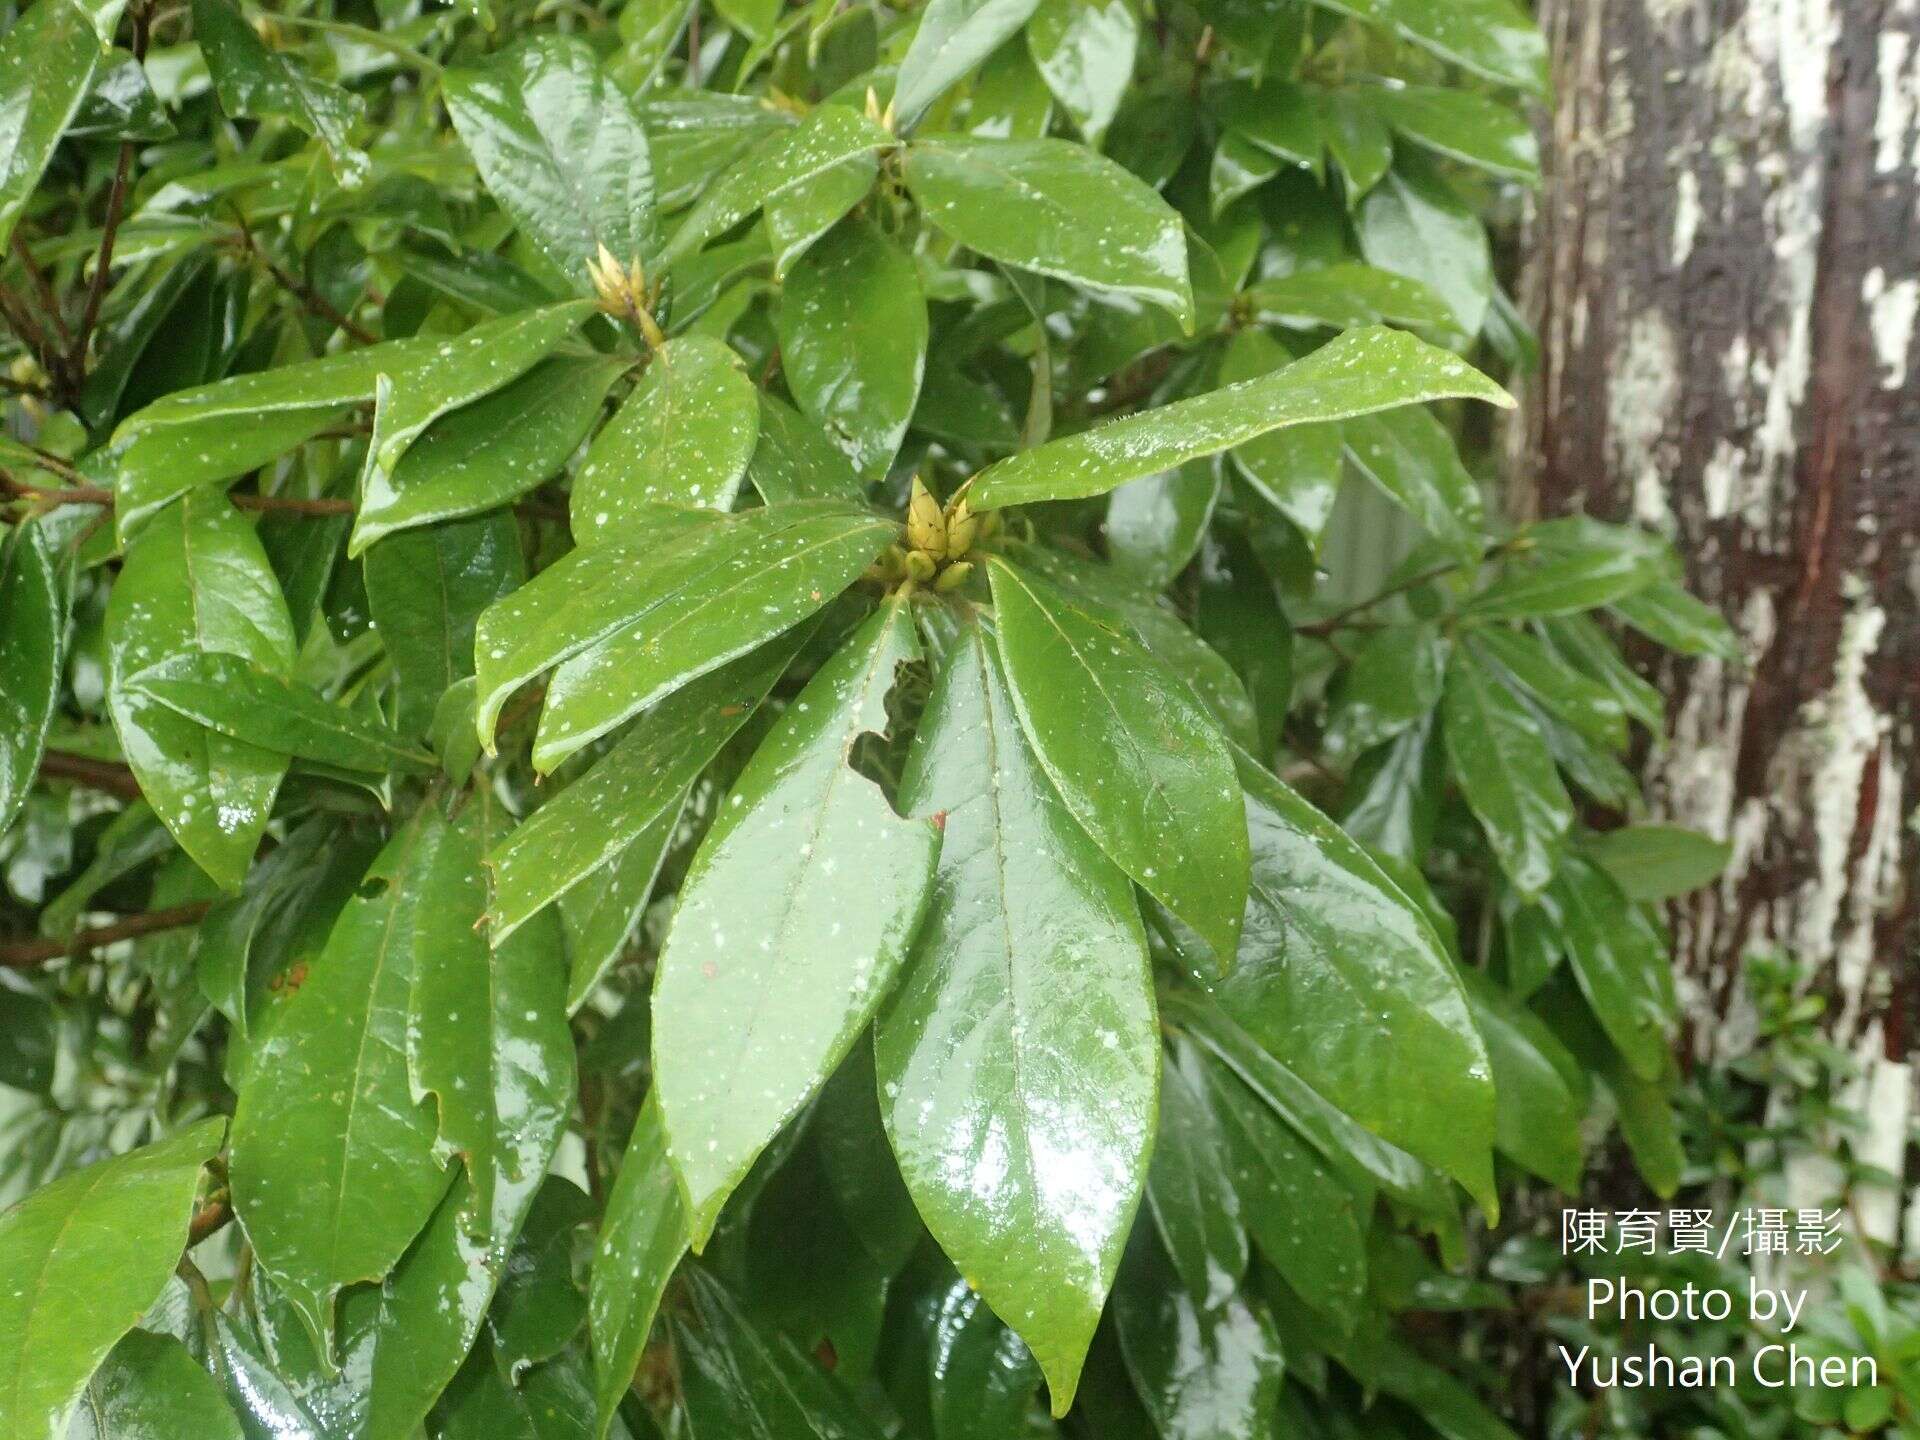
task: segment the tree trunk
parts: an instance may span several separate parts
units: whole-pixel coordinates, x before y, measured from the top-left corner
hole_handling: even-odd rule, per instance
[[[1530,224],[1524,300],[1540,328],[1543,357],[1517,447],[1523,494],[1544,514],[1577,510],[1656,526],[1675,539],[1697,592],[1727,612],[1746,643],[1746,668],[1644,656],[1669,701],[1669,734],[1643,767],[1657,813],[1732,841],[1735,857],[1721,884],[1674,907],[1676,947],[1694,1055],[1736,1054],[1752,1038],[1752,1015],[1737,982],[1742,953],[1771,945],[1811,970],[1810,985],[1829,996],[1831,1033],[1866,1061],[1861,1091],[1882,1163],[1898,1174],[1914,1083],[1909,1061],[1916,998],[1915,727],[1920,715],[1920,358],[1912,353],[1920,283],[1920,0],[1540,0],[1557,67],[1547,181]],[[1867,1199],[1867,1224],[1889,1239],[1896,1229],[1896,1196]]]

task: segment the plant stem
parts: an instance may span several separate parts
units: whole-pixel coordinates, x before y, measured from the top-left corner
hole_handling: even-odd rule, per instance
[[[11,968],[33,967],[70,956],[77,956],[115,942],[192,925],[204,918],[212,902],[202,901],[170,908],[126,916],[109,924],[79,931],[70,938],[0,942],[0,966]]]
[[[141,793],[131,770],[124,765],[60,751],[47,750],[42,758],[40,770],[43,775],[70,780],[95,790],[129,799],[138,799]]]

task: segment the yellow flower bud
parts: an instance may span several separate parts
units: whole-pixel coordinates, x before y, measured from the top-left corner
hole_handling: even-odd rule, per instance
[[[933,578],[936,570],[936,563],[931,555],[924,551],[917,549],[906,554],[905,565],[908,578],[918,583],[923,583]]]
[[[915,550],[925,552],[932,558],[945,556],[947,539],[945,521],[940,505],[919,477],[915,477],[912,483],[907,521],[908,537]]]
[[[945,555],[949,560],[959,560],[969,552],[977,537],[979,518],[972,510],[965,497],[961,495],[955,499],[945,515],[946,540]]]
[[[1002,512],[998,510],[990,510],[981,515],[978,531],[976,537],[976,541],[988,541],[998,534],[1002,526]]]
[[[935,584],[936,591],[940,593],[948,593],[961,587],[972,574],[974,567],[972,563],[962,561],[948,566],[939,576]]]

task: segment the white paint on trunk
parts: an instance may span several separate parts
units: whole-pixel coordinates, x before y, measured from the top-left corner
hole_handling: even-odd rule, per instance
[[[1877,74],[1879,93],[1874,126],[1876,170],[1884,175],[1911,164],[1920,166],[1920,145],[1909,145],[1920,117],[1920,55],[1916,55],[1909,35],[1897,29],[1886,29],[1877,39]]]
[[[1889,284],[1883,267],[1876,267],[1866,274],[1863,285],[1863,298],[1869,309],[1870,328],[1877,360],[1886,372],[1881,381],[1883,389],[1898,390],[1905,384],[1908,372],[1908,357],[1920,311],[1920,279],[1910,277]]]
[[[1854,1143],[1855,1159],[1895,1176],[1902,1174],[1906,1138],[1913,1112],[1915,1077],[1911,1063],[1891,1061],[1884,1056],[1884,1038],[1876,1024],[1863,1038],[1856,1055],[1861,1065],[1861,1076],[1845,1099],[1863,1119],[1863,1132]],[[1897,1185],[1866,1185],[1855,1190],[1853,1208],[1862,1236],[1892,1246],[1899,1238],[1901,1193]]]
[[[1703,215],[1698,175],[1692,170],[1675,165],[1678,170],[1672,244],[1672,265],[1675,270],[1683,268],[1693,253]]]

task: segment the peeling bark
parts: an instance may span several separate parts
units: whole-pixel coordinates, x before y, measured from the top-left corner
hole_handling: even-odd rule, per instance
[[[1920,0],[1540,0],[1558,71],[1546,184],[1531,222],[1523,300],[1540,327],[1543,359],[1515,448],[1522,493],[1539,513],[1586,512],[1663,528],[1686,557],[1693,586],[1735,620],[1750,659],[1742,669],[1642,654],[1669,699],[1669,735],[1643,765],[1656,811],[1734,842],[1735,860],[1720,885],[1675,907],[1676,945],[1695,1055],[1736,1054],[1752,1036],[1737,977],[1742,953],[1769,944],[1796,958],[1831,1000],[1831,1033],[1870,1061],[1864,1090],[1903,1118],[1909,1112],[1916,975],[1916,722],[1920,720],[1920,369],[1913,348],[1920,309]]]

